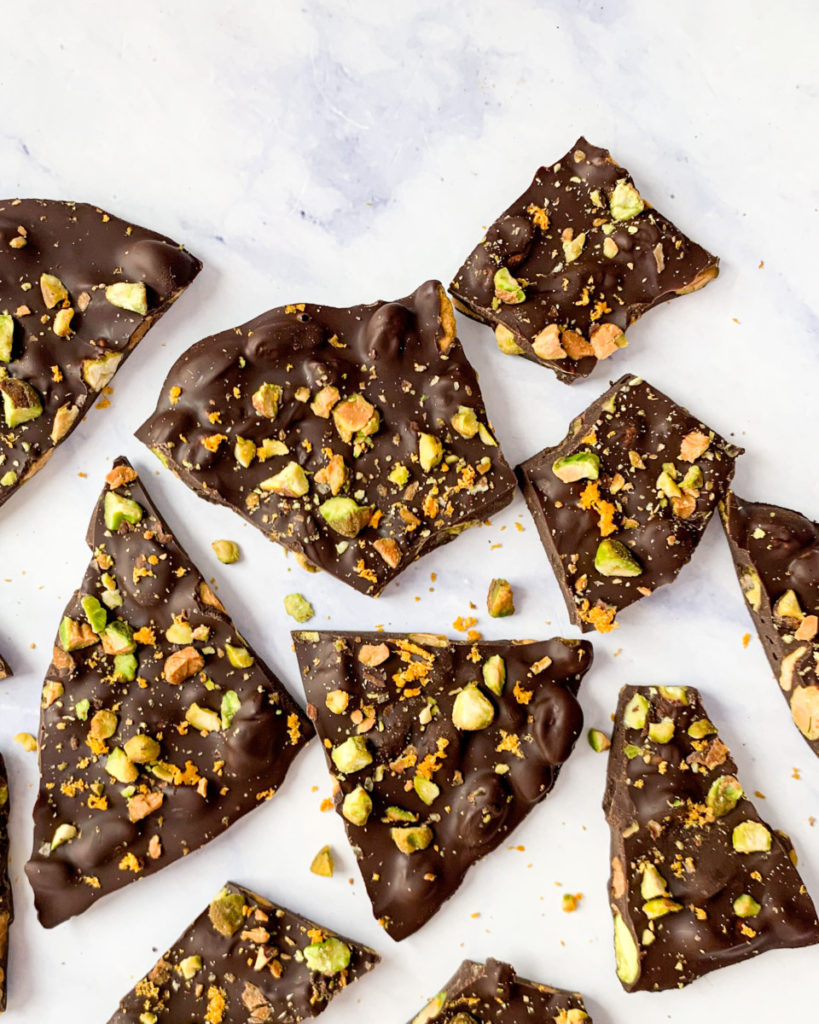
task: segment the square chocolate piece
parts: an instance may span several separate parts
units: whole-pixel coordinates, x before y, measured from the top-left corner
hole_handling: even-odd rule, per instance
[[[692,555],[718,503],[730,484],[736,457],[742,452],[641,378],[625,375],[574,421],[566,438],[559,445],[541,451],[516,469],[543,545],[559,581],[572,623],[584,630],[607,632],[616,627],[615,616],[622,609],[674,580]]]
[[[576,695],[582,679],[593,661],[590,643],[556,638],[547,641],[455,642],[434,634],[340,633],[304,631],[293,634],[308,705],[308,714],[315,722],[334,781],[336,809],[343,819],[377,919],[394,940],[401,940],[419,929],[459,887],[470,867],[502,843],[535,806],[547,797],[582,728],[583,715]]]
[[[614,920],[614,940],[617,974],[626,991],[653,991],[680,988],[712,971],[743,961],[772,949],[802,947],[819,943],[819,925],[815,907],[796,868],[796,855],[788,836],[762,820],[737,777],[737,766],[704,707],[699,692],[690,686],[625,687],[621,690],[611,745],[603,806],[611,831],[611,875],[609,893]]]
[[[732,553],[738,578],[764,649],[782,693],[789,705],[794,723],[815,753],[819,757],[819,525],[798,512],[774,505],[746,501],[730,491],[720,509]]]
[[[494,222],[456,275],[449,289],[459,310],[493,327],[501,350],[550,367],[565,384],[590,375],[599,359],[606,359],[626,344],[625,330],[654,305],[701,288],[718,275],[718,259],[684,235],[640,196],[628,171],[615,162],[608,151],[591,145],[582,136],[568,154],[551,167],[541,167],[527,191]]]
[[[414,560],[508,505],[514,495],[515,479],[491,432],[476,375],[455,335],[454,313],[440,283],[429,281],[405,299],[345,309],[300,304],[277,308],[242,326],[201,341],[186,352],[171,369],[156,410],[136,434],[190,487],[207,500],[230,507],[271,538],[296,554],[306,565],[321,568],[358,590],[374,597]]]

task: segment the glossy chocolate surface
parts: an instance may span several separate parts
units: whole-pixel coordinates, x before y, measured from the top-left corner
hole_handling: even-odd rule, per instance
[[[313,728],[277,678],[247,644],[205,580],[176,541],[126,460],[117,458],[90,524],[86,542],[94,552],[81,587],[68,603],[44,687],[39,738],[41,786],[34,812],[34,848],[26,869],[42,924],[49,928],[84,910],[105,894],[159,870],[217,836],[242,815],[274,795],[294,758],[313,734]],[[81,601],[90,595],[99,599],[110,623],[128,623],[137,663],[132,682],[118,675],[117,661],[105,649],[106,637],[94,633]],[[109,492],[137,502],[143,516],[137,524],[123,522],[115,533],[105,527],[104,502]],[[125,772],[115,777],[111,756],[119,757],[136,735],[153,739],[159,746],[139,760],[126,758]],[[88,645],[68,651],[62,633],[67,622]],[[192,714],[192,706],[206,713],[204,728]],[[183,631],[171,641],[165,635],[169,628]]]
[[[120,219],[88,204],[28,199],[0,201],[0,313],[13,319],[13,337],[9,361],[3,358],[0,340],[0,379],[23,382],[35,390],[43,411],[35,418],[12,427],[0,409],[0,505],[45,464],[56,446],[70,434],[141,338],[199,273],[201,263],[171,239]],[[145,313],[113,304],[106,296],[107,285],[133,283],[145,285]],[[58,298],[59,290],[47,296],[40,284],[43,275],[51,275],[64,287],[65,297]],[[106,368],[88,369],[101,358]],[[60,322],[71,320],[64,332]]]
[[[198,342],[179,359],[167,377],[155,414],[136,433],[188,485],[207,500],[226,505],[304,560],[367,594],[376,595],[413,560],[508,504],[514,495],[514,476],[491,435],[476,376],[456,338],[452,308],[439,283],[430,281],[406,299],[344,309],[301,304],[274,309],[244,325]],[[349,500],[365,512],[357,527],[336,529],[321,512],[332,498]],[[354,394],[375,417],[345,440],[336,421]],[[299,476],[301,496],[277,491],[274,478],[293,463]],[[280,389],[273,416],[261,414],[253,400],[264,384]],[[432,466],[418,457],[422,443],[440,447],[441,461]],[[251,461],[242,466],[237,442],[240,438]],[[452,424],[460,409],[468,410],[460,430]]]
[[[614,616],[622,609],[674,580],[691,558],[718,503],[731,482],[736,456],[742,452],[641,378],[625,375],[574,421],[565,439],[555,447],[544,449],[516,469],[543,544],[561,586],[572,622],[585,631],[595,629],[604,632],[614,627]],[[639,576],[603,575],[594,564],[602,541],[622,543],[639,570]],[[555,461],[581,454],[597,461],[597,477],[566,482],[555,474]],[[686,482],[689,472],[700,473],[695,487]]]
[[[274,904],[254,892],[229,882],[212,902],[120,1004],[108,1024],[143,1024],[147,1017],[163,1024],[187,1024],[194,1021],[215,1021],[226,1024],[293,1024],[319,1015],[336,995],[378,964],[380,958],[373,950],[355,943]],[[309,969],[304,956],[304,949],[332,938],[346,946],[346,953],[335,947],[348,962],[345,968],[329,973]],[[213,904],[226,896],[236,898],[245,918],[232,934],[217,911],[212,913]]]
[[[575,694],[593,659],[589,642],[555,639],[538,642],[451,642],[445,637],[423,634],[300,632],[293,633],[308,704],[336,783],[335,806],[343,818],[377,919],[394,939],[401,940],[421,927],[457,889],[470,866],[503,842],[535,805],[548,795],[582,728],[583,715]],[[453,719],[459,694],[476,682],[481,705],[491,713],[491,721],[470,729],[457,727]],[[336,749],[352,736],[362,743],[370,760],[362,769],[345,772],[338,766]],[[343,812],[345,797],[364,788],[373,806],[364,824],[353,824]],[[500,696],[487,685],[483,668],[492,657],[503,660],[506,680]],[[427,846],[407,854],[398,846],[412,828]]]
[[[14,919],[14,911],[11,881],[9,874],[9,855],[10,849],[9,822],[10,806],[8,780],[4,759],[0,754],[0,1014],[7,1008],[9,932],[10,926]]]
[[[788,703],[795,724],[815,753],[819,756],[819,525],[798,512],[770,504],[748,502],[729,491],[722,509],[723,522],[731,548],[738,578],[767,656],[782,693]]]
[[[763,822],[751,801],[742,792],[737,767],[694,688],[626,687],[621,690],[609,758],[604,808],[611,830],[612,874],[609,889],[613,913],[620,918],[630,937],[639,972],[636,978],[625,969],[622,952],[618,966],[626,990],[662,990],[684,986],[707,973],[776,948],[805,946],[819,942],[819,928],[815,908],[795,867],[793,847],[786,835]],[[630,728],[624,716],[635,695],[646,700],[644,725]],[[750,822],[762,838],[751,852],[743,852],[739,834]],[[734,792],[714,799],[726,781]]]
[[[506,332],[524,357],[552,369],[565,384],[590,375],[600,358],[608,358],[623,341],[610,342],[652,307],[705,285],[717,274],[719,260],[684,235],[635,191],[634,215],[614,217],[629,211],[612,198],[619,183],[635,188],[630,173],[614,161],[608,151],[594,146],[581,137],[567,155],[554,165],[540,168],[528,189],[493,223],[456,275],[449,289],[462,311]],[[522,301],[505,301],[497,296],[495,274],[505,267],[526,292]],[[561,351],[548,358],[538,354],[545,337],[541,332],[553,325],[558,326]],[[602,325],[612,325],[596,335]]]
[[[518,977],[513,966],[490,958],[483,964],[465,960],[444,987],[409,1024],[542,1024],[593,1024],[580,995]]]

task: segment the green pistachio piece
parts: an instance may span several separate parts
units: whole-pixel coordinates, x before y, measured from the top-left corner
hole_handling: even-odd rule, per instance
[[[243,468],[249,468],[257,454],[257,447],[254,440],[237,436],[234,446],[234,457],[237,463]]]
[[[86,624],[81,624],[66,616],[61,621],[59,629],[59,641],[62,649],[69,653],[75,650],[94,645],[98,642],[98,638]]]
[[[352,498],[337,496],[326,500],[319,507],[319,512],[329,527],[342,536],[352,539],[356,537],[360,531],[368,525],[372,516],[372,506],[359,506]]]
[[[667,897],[657,897],[650,900],[643,904],[643,911],[650,920],[654,920],[672,913],[680,912],[683,908],[682,905]]]
[[[596,571],[601,575],[607,577],[637,577],[641,575],[643,570],[640,564],[630,550],[620,541],[609,539],[603,539],[599,544],[595,555],[594,566]]]
[[[187,709],[185,713],[185,719],[198,731],[207,733],[221,731],[222,726],[221,717],[213,710],[201,707],[198,703],[194,702]]]
[[[135,525],[143,519],[143,509],[137,502],[112,491],[108,491],[105,496],[104,505],[104,518],[106,529],[116,533],[123,521]]]
[[[177,969],[185,980],[190,980],[202,969],[203,963],[201,956],[194,954],[185,958],[178,964]]]
[[[348,967],[351,959],[351,950],[344,942],[335,937],[330,937],[320,942],[311,944],[304,949],[304,958],[309,970],[316,972],[331,978]]]
[[[54,833],[50,846],[52,851],[67,842],[69,842],[78,835],[78,830],[74,824],[65,823],[58,826]]]
[[[494,721],[495,712],[494,707],[490,700],[483,694],[475,683],[470,683],[457,694],[452,709],[452,720],[456,727],[464,731],[478,731],[486,728]]]
[[[68,293],[63,283],[57,276],[47,273],[42,273],[40,277],[40,286],[43,299],[47,308],[51,309],[68,298]]]
[[[407,823],[413,823],[418,821],[418,814],[396,805],[386,807],[384,817],[381,819],[386,823],[400,822]]]
[[[648,736],[651,741],[660,744],[665,744],[670,742],[674,735],[675,729],[674,721],[670,718],[664,718],[658,722],[649,724],[648,731]]]
[[[724,816],[734,809],[743,795],[742,787],[735,777],[728,775],[722,775],[711,784],[706,799],[706,805],[716,819]]]
[[[630,760],[642,755],[643,751],[641,747],[631,744],[629,744],[624,747],[625,756]]]
[[[664,470],[658,476],[656,482],[656,488],[668,498],[681,496],[682,493],[680,488],[671,476]]]
[[[687,706],[689,702],[687,691],[687,687],[681,686],[658,686],[658,691],[663,698],[670,702]]]
[[[241,705],[241,700],[235,690],[228,690],[222,696],[220,708],[220,717],[222,728],[226,729],[230,728],[235,715]]]
[[[552,465],[552,471],[562,482],[569,483],[584,479],[595,480],[599,479],[600,460],[597,454],[589,450],[583,450],[572,455],[561,457],[554,461]]]
[[[738,917],[743,918],[756,916],[761,911],[761,906],[751,895],[746,893],[741,895],[734,900],[733,905],[734,914]]]
[[[256,660],[244,646],[236,646],[225,643],[225,650],[229,663],[235,668],[250,668]]]
[[[329,846],[325,845],[318,852],[313,859],[310,866],[310,871],[315,874],[321,877],[332,877],[334,870],[334,860]]]
[[[650,901],[657,898],[667,896],[667,883],[654,864],[646,861],[643,871],[641,881],[641,894],[643,901]]]
[[[636,188],[625,179],[620,179],[609,197],[609,205],[612,218],[616,221],[621,221],[630,219],[642,212],[645,206],[644,202]]]
[[[614,913],[614,941],[617,975],[623,984],[632,985],[637,981],[641,973],[640,954],[637,944],[620,913]]]
[[[115,713],[107,709],[102,709],[93,715],[90,725],[90,731],[92,735],[99,739],[104,740],[113,736],[117,730],[118,724],[118,719]]]
[[[410,1024],[430,1024],[438,1017],[445,1005],[447,997],[447,991],[443,990],[433,997],[413,1020]]]
[[[237,562],[240,557],[240,551],[239,546],[236,542],[223,539],[213,541],[211,546],[218,560],[224,564],[232,564]]]
[[[44,709],[49,707],[64,695],[64,686],[61,682],[54,680],[46,680],[42,690],[41,705]],[[90,704],[86,699],[86,718],[88,708]],[[75,706],[75,714],[77,714],[77,706],[83,702],[78,702]]]
[[[762,595],[761,581],[758,572],[752,567],[748,566],[743,568],[742,573],[739,580],[741,588],[748,603],[753,611],[759,611],[761,605]]]
[[[588,743],[595,752],[604,752],[610,748],[611,742],[608,736],[600,730],[595,728],[590,728],[588,732]]]
[[[81,598],[81,605],[91,628],[96,634],[100,634],[106,626],[107,620],[107,614],[106,609],[102,607],[98,599],[91,595],[86,595]]]
[[[270,419],[275,419],[279,412],[282,394],[282,387],[268,382],[263,382],[253,395],[251,400],[254,409],[260,417]]]
[[[482,674],[486,687],[497,696],[500,697],[504,689],[506,681],[506,666],[503,657],[499,655],[492,655],[487,659],[482,668]]]
[[[649,703],[645,696],[640,693],[635,693],[626,706],[623,716],[623,721],[626,728],[633,729],[644,729],[649,708]]]
[[[161,750],[160,745],[153,737],[143,734],[138,734],[129,738],[124,745],[125,753],[130,760],[136,764],[144,764],[158,759]]]
[[[694,739],[701,739],[707,736],[716,734],[718,730],[708,719],[698,719],[691,723],[688,729],[688,735]]]
[[[493,447],[497,447],[497,442],[489,430],[483,423],[478,423],[478,435],[483,444]]]
[[[518,304],[524,301],[526,297],[525,292],[517,280],[511,273],[508,268],[502,267],[494,274],[494,290],[495,298],[506,304]]]
[[[433,469],[441,462],[443,455],[443,446],[441,440],[430,433],[421,433],[419,437],[418,448],[419,460],[421,467],[425,473],[429,473]]]
[[[432,829],[427,825],[408,827],[394,827],[390,829],[390,836],[395,845],[402,853],[409,854],[426,849],[431,843],[433,839]]]
[[[586,237],[586,233],[581,233],[569,239],[563,239],[562,246],[566,263],[573,262],[579,258],[585,245]]]
[[[0,477],[0,485],[7,487],[13,486],[17,481],[18,476],[15,470],[9,470]]]
[[[774,614],[780,618],[788,618],[800,621],[805,617],[798,597],[793,589],[789,589],[778,598],[774,605]]]
[[[133,631],[128,624],[120,620],[115,620],[107,625],[101,635],[104,651],[111,655],[134,653],[136,649],[136,643],[133,639]]]
[[[351,774],[359,771],[371,764],[373,759],[367,745],[366,737],[360,735],[354,735],[349,737],[342,743],[333,748],[331,754],[332,759],[338,771],[344,774]]]
[[[703,473],[699,466],[693,464],[687,471],[684,477],[680,483],[680,487],[682,491],[690,491],[694,490],[698,491],[702,489],[704,482]]]
[[[515,340],[515,336],[511,330],[502,324],[498,324],[495,328],[495,335],[498,348],[503,353],[509,355],[523,355],[524,349],[519,346]]]
[[[121,353],[109,352],[95,359],[87,359],[82,361],[82,375],[84,380],[93,391],[98,392],[108,385],[115,373],[123,357]]]
[[[440,787],[433,781],[421,775],[415,775],[413,782],[414,790],[423,803],[429,806],[437,799],[440,794]]]
[[[262,490],[272,492],[285,497],[301,497],[308,493],[311,486],[303,469],[296,461],[290,461],[279,473],[262,481],[259,486]]]
[[[12,428],[22,425],[39,417],[43,411],[43,405],[39,394],[27,381],[9,377],[0,380],[0,393],[2,394],[4,415],[7,426]]]
[[[395,465],[388,475],[388,480],[399,487],[403,487],[406,485],[409,478],[409,472],[406,466],[400,463]]]
[[[12,316],[8,314],[2,314],[0,317],[0,361],[5,362],[10,362],[13,342],[14,324]]]
[[[245,919],[244,910],[244,899],[240,893],[231,893],[223,888],[212,901],[209,906],[209,918],[215,930],[223,936],[229,937],[235,934],[244,923]]]
[[[342,440],[349,444],[355,438],[360,438],[373,435],[378,431],[380,424],[380,413],[361,393],[354,393],[336,404],[332,410],[332,417],[337,430]]]
[[[125,309],[143,316],[147,314],[148,308],[146,287],[143,282],[117,282],[106,287],[105,294],[106,300],[114,306]]]
[[[285,596],[284,601],[284,605],[286,613],[300,623],[308,621],[314,616],[314,609],[308,600],[298,593],[293,593]]]
[[[347,821],[356,826],[362,827],[367,824],[373,807],[371,797],[363,787],[359,785],[345,796],[342,805],[342,815]]]
[[[191,624],[183,620],[175,620],[172,624],[165,632],[166,639],[171,643],[185,646],[191,644],[193,640],[193,630]]]
[[[129,682],[135,679],[138,667],[138,663],[137,659],[133,653],[121,653],[114,656],[114,675],[116,680]]]
[[[770,831],[762,823],[748,820],[741,823],[734,828],[732,835],[732,844],[735,851],[742,853],[767,852],[771,849],[772,839]]]
[[[116,747],[111,752],[107,758],[105,766],[106,771],[121,783],[126,784],[135,782],[138,777],[138,769],[128,757],[122,748]]]
[[[491,617],[506,617],[511,615],[515,612],[513,590],[508,580],[497,578],[491,581],[487,598],[487,609]]]
[[[452,416],[450,421],[454,430],[463,437],[467,439],[471,439],[478,433],[479,425],[475,411],[472,407],[459,406],[457,412]]]

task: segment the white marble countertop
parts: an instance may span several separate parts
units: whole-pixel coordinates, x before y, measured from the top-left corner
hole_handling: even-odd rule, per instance
[[[226,511],[208,506],[157,465],[131,434],[148,414],[172,360],[198,338],[290,300],[347,304],[405,295],[427,277],[449,278],[489,222],[527,185],[536,167],[560,157],[581,133],[612,150],[657,207],[722,260],[722,274],[706,291],[653,311],[630,332],[631,346],[584,383],[566,389],[547,371],[500,355],[488,330],[459,317],[460,337],[482,376],[486,401],[510,462],[562,437],[569,420],[626,369],[644,376],[748,449],[735,477],[738,493],[819,514],[817,478],[817,191],[815,4],[733,0],[668,5],[632,0],[520,0],[515,5],[237,0],[148,0],[126,11],[108,3],[43,1],[5,9],[0,140],[5,194],[89,201],[181,240],[207,264],[200,278],[121,370],[109,408],[93,411],[49,467],[0,512],[0,646],[18,673],[0,686],[0,743],[11,768],[15,899],[8,1021],[100,1022],[229,876],[376,947],[385,957],[379,970],[331,1004],[325,1022],[406,1022],[466,956],[508,958],[524,976],[583,991],[597,1024],[814,1020],[819,949],[777,952],[709,976],[681,993],[625,995],[615,979],[607,898],[608,834],[599,809],[606,762],[582,741],[550,798],[529,817],[512,842],[472,870],[459,893],[423,930],[397,947],[374,922],[339,820],[319,808],[330,787],[317,743],[301,756],[279,795],[202,851],[49,933],[39,928],[24,874],[36,780],[36,758],[10,741],[18,730],[37,731],[39,692],[58,618],[87,561],[85,526],[111,459],[122,452],[147,471],[153,496],[246,632],[298,697],[301,693],[281,597],[298,588],[315,603],[318,625],[446,631],[497,574],[515,583],[519,615],[478,622],[486,637],[574,634],[522,498],[499,517],[418,563],[376,603],[325,577],[308,577],[277,548]],[[606,726],[623,683],[686,682],[700,686],[737,757],[746,789],[765,792],[760,811],[792,836],[809,890],[819,893],[819,764],[794,730],[755,635],[735,581],[727,547],[715,522],[680,581],[624,614],[619,632],[594,640],[597,660],[581,694],[588,724]],[[245,560],[228,568],[215,563],[209,541],[222,535],[239,540]],[[329,841],[341,865],[331,881],[309,874],[311,855]],[[565,890],[585,893],[578,913],[563,915],[559,896]]]

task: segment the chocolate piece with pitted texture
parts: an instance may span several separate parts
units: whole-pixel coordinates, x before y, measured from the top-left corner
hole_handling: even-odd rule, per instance
[[[604,633],[616,627],[615,615],[622,609],[674,580],[690,559],[718,503],[730,484],[736,457],[742,452],[644,380],[626,374],[574,421],[565,439],[555,447],[544,449],[516,469],[543,544],[562,589],[571,620],[584,631],[595,629]]]
[[[748,959],[770,949],[799,947],[819,943],[819,926],[815,908],[795,867],[796,856],[789,838],[762,821],[737,778],[737,766],[706,712],[698,691],[690,687],[626,687],[621,690],[609,757],[604,809],[611,829],[611,876],[609,892],[614,920],[614,942],[618,977],[627,991],[654,991],[682,987],[713,970]]]
[[[55,448],[71,433],[142,337],[197,275],[202,264],[169,238],[128,223],[88,204],[38,200],[0,201],[0,475],[0,505],[47,463]]]
[[[203,1021],[225,1024],[292,1024],[318,1016],[338,993],[374,968],[381,959],[375,952],[276,905],[256,893],[228,882],[206,909],[124,999],[108,1024],[150,1024]]]
[[[136,435],[199,495],[232,508],[307,565],[324,569],[358,590],[374,596],[415,559],[509,504],[514,494],[514,477],[492,435],[475,373],[456,338],[453,310],[439,282],[429,281],[405,299],[343,309],[301,304],[273,309],[249,323],[197,343],[178,360],[168,376],[156,411]]]
[[[466,643],[431,634],[297,632],[293,634],[311,719],[315,721],[333,777],[336,808],[343,818],[377,919],[394,939],[401,940],[421,927],[458,888],[469,867],[504,841],[530,810],[549,793],[582,728],[582,712],[575,694],[593,659],[589,642],[565,640]]]
[[[129,463],[122,457],[115,462],[90,524],[86,542],[94,552],[81,587],[69,602],[62,618],[43,690],[39,740],[41,784],[34,812],[34,850],[26,868],[42,925],[49,928],[84,910],[104,895],[160,869],[205,844],[254,807],[273,796],[296,755],[313,735],[313,728],[279,681],[241,636],[222,605],[160,517]]]
[[[13,897],[8,867],[10,843],[9,834],[9,813],[10,809],[8,781],[4,759],[0,754],[0,1014],[7,1008],[9,930],[14,917]]]
[[[526,192],[498,218],[455,276],[450,288],[458,309],[494,328],[500,351],[524,357],[552,369],[563,383],[570,383],[591,373],[599,360],[605,359],[626,345],[625,330],[654,305],[700,289],[718,274],[718,259],[684,235],[640,196],[628,171],[615,162],[608,151],[591,145],[582,136],[564,158],[550,167],[541,167]]]
[[[483,964],[467,960],[463,962],[451,979],[412,1020],[409,1024],[530,1024],[536,1022],[555,1024],[592,1024],[592,1019],[586,1011],[581,995],[558,989],[518,977],[513,966],[490,958]]]
[[[777,506],[745,501],[730,491],[720,509],[739,581],[773,672],[789,705],[794,722],[815,753],[819,756],[819,525],[798,512]]]

